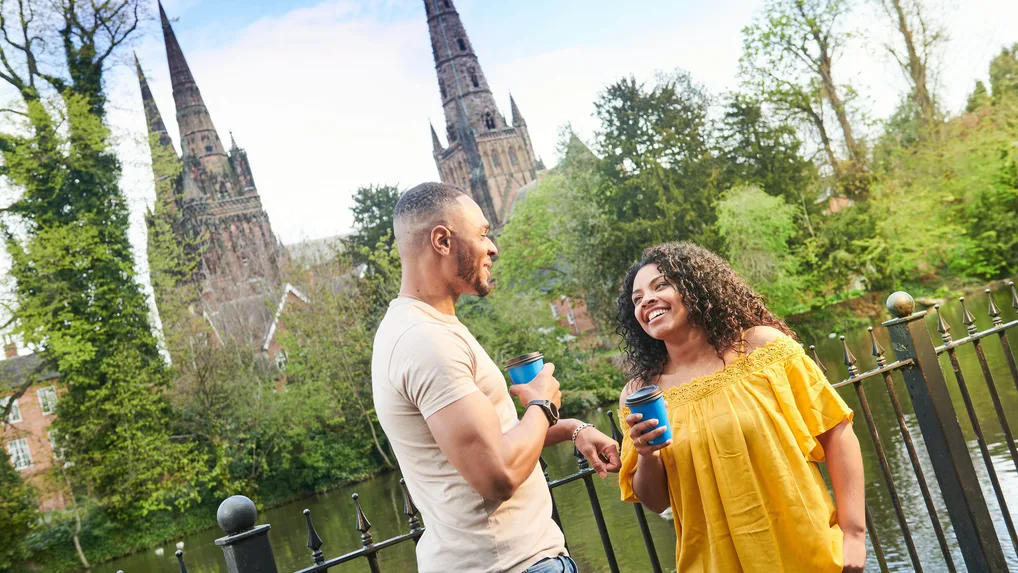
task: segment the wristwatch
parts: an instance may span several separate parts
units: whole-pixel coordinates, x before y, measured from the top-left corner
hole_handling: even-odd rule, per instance
[[[559,413],[557,408],[551,401],[545,400],[534,400],[529,402],[527,406],[528,410],[532,406],[536,406],[540,407],[549,422],[549,426],[554,426],[559,420]]]

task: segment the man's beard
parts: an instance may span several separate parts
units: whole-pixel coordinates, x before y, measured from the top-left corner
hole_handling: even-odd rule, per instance
[[[481,280],[479,271],[474,262],[469,259],[467,253],[462,249],[457,250],[457,277],[463,279],[480,297],[484,297],[490,293],[492,287],[485,281]]]

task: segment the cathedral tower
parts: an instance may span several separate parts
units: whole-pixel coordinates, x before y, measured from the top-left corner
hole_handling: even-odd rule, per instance
[[[518,189],[536,178],[537,163],[525,121],[511,96],[512,125],[508,124],[498,109],[488,83],[452,0],[424,0],[433,54],[445,119],[448,147],[444,147],[432,126],[433,153],[442,181],[469,190],[495,229],[500,229],[507,217]]]
[[[138,70],[150,139],[157,193],[156,209],[176,209],[178,214],[174,232],[179,234],[182,243],[196,244],[200,257],[198,278],[202,286],[202,302],[205,310],[213,313],[230,304],[275,296],[281,285],[280,262],[282,251],[261,203],[246,154],[231,138],[231,147],[228,153],[217,131],[161,3],[159,7],[180,136],[181,154],[177,155],[140,66]],[[157,160],[174,162],[178,175],[169,177],[156,168]]]

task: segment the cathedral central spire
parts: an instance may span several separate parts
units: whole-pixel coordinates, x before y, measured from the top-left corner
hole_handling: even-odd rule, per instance
[[[225,173],[228,168],[228,157],[186,60],[161,2],[158,3],[171,79],[172,90],[177,112],[177,121],[180,131],[182,157],[196,157],[204,169],[210,173]]]
[[[434,155],[442,181],[468,189],[496,230],[507,220],[518,189],[535,180],[537,165],[526,125],[515,101],[511,99],[513,125],[507,125],[504,115],[500,113],[470,39],[452,0],[423,0],[446,126],[447,147],[443,147],[434,129],[431,130]]]

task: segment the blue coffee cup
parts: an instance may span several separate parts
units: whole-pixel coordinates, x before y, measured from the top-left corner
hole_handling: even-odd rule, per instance
[[[540,372],[544,366],[543,355],[539,352],[532,352],[509,359],[506,363],[506,368],[509,374],[513,384],[526,384],[533,380]]]
[[[625,405],[634,413],[639,413],[643,415],[641,422],[653,419],[658,419],[658,425],[644,433],[655,430],[663,426],[667,429],[662,435],[648,442],[647,445],[656,446],[672,439],[672,433],[668,421],[668,414],[664,397],[664,393],[657,385],[649,385],[638,390],[626,398]]]

